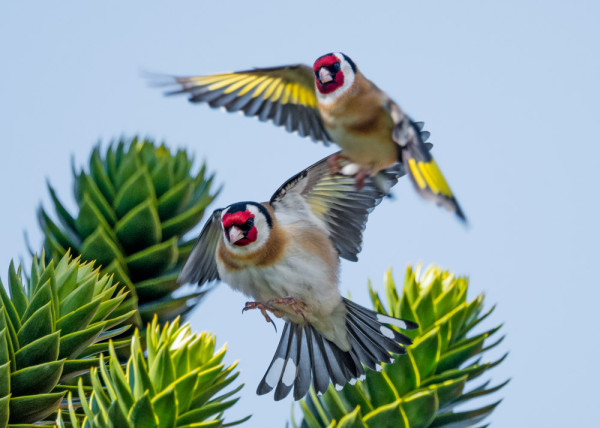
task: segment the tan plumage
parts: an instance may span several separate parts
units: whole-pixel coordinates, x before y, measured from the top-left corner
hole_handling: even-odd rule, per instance
[[[276,125],[325,144],[334,142],[342,148],[341,156],[362,167],[357,176],[357,186],[368,175],[374,175],[379,171],[400,161],[407,171],[416,190],[421,196],[447,208],[466,222],[465,217],[444,177],[430,154],[426,143],[429,133],[421,131],[420,124],[412,121],[390,97],[365,77],[350,58],[339,52],[324,55],[316,60],[312,68],[301,64],[203,76],[175,78],[175,82],[180,88],[168,94],[188,93],[190,102],[204,102],[213,107],[220,107],[230,112],[238,111],[263,121],[270,121]],[[322,83],[322,78],[331,80]]]
[[[339,264],[339,257],[326,231],[317,227],[309,221],[300,220],[283,226],[274,214],[266,242],[257,248],[240,249],[230,244],[223,235],[218,245],[216,262],[222,278],[229,283],[244,282],[247,272],[260,270],[266,275],[271,276],[281,283],[274,286],[265,281],[261,286],[253,282],[250,286],[240,285],[238,289],[257,301],[264,303],[283,297],[294,297],[303,302],[305,306],[300,316],[290,305],[275,303],[268,305],[278,311],[279,315],[292,322],[299,323],[307,322],[313,324],[323,336],[347,350],[349,346],[345,333],[345,311],[337,288]],[[297,260],[304,257],[306,262],[298,264],[307,269],[318,269],[319,293],[315,293],[316,288],[305,281],[289,281],[290,273],[285,270],[285,266],[291,260]]]
[[[388,97],[371,82],[365,78],[358,69],[351,87],[338,97],[334,103],[328,104],[322,103],[319,108],[325,127],[332,139],[342,147],[342,155],[370,170],[372,175],[384,168],[388,168],[398,162],[398,144],[391,139],[394,122],[383,106],[389,101]]]
[[[406,350],[398,344],[410,344],[408,338],[382,324],[389,324],[404,328],[414,328],[414,323],[376,314],[342,297],[338,289],[340,257],[356,261],[368,213],[386,196],[368,177],[362,190],[357,190],[352,177],[330,174],[326,158],[289,179],[277,190],[268,203],[240,202],[215,211],[203,229],[194,248],[179,277],[179,281],[203,284],[218,278],[253,299],[244,309],[259,308],[269,321],[268,310],[286,321],[280,344],[273,360],[258,388],[258,394],[264,394],[275,388],[275,399],[282,399],[293,389],[295,400],[305,395],[312,381],[317,391],[324,392],[331,379],[337,386],[365,374],[361,362],[375,370],[381,361],[390,361],[389,351],[403,354]],[[403,172],[399,164],[395,168],[382,171],[381,176],[389,188],[393,186]]]

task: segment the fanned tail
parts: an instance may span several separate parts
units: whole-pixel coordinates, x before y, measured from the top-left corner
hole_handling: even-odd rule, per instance
[[[287,321],[273,359],[257,389],[257,394],[262,395],[275,389],[274,400],[281,400],[294,390],[294,401],[304,397],[312,383],[317,393],[325,393],[331,381],[337,389],[341,389],[347,382],[353,383],[358,379],[363,380],[365,372],[363,365],[373,370],[380,370],[382,362],[389,363],[393,361],[390,352],[397,354],[406,354],[406,349],[401,345],[409,345],[413,342],[407,337],[386,325],[390,325],[403,329],[414,329],[419,327],[416,323],[387,316],[367,309],[347,299],[343,299],[347,311],[346,320],[346,330],[351,348],[347,351],[342,350],[334,343],[326,339],[310,324],[297,324]]]

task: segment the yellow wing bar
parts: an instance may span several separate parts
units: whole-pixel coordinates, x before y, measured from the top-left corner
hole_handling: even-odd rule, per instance
[[[438,167],[433,159],[428,162],[418,162],[418,166],[420,170],[423,175],[425,180],[434,193],[439,193],[445,196],[450,197],[453,195],[447,183]]]
[[[305,87],[297,83],[287,83],[281,78],[273,78],[266,76],[262,76],[238,74],[226,74],[217,79],[213,76],[207,76],[205,81],[203,77],[193,78],[194,83],[199,86],[207,85],[207,91],[213,91],[224,88],[224,94],[232,93],[239,90],[238,96],[243,96],[252,91],[251,98],[261,97],[272,102],[298,104],[313,108],[317,107],[317,101],[313,90]]]
[[[326,144],[331,141],[322,122],[315,93],[314,75],[310,67],[303,65],[292,65],[287,66],[192,77],[178,77],[174,80],[181,88],[167,94],[175,94],[187,93],[191,102],[204,102],[213,107],[224,107],[228,112],[242,111],[248,116],[257,116],[260,121],[271,121],[278,126],[285,126],[288,131],[297,131],[302,136],[309,136],[315,141],[321,141]]]
[[[408,158],[408,169],[418,192],[423,196],[430,199],[454,212],[460,219],[466,222],[466,218],[435,161],[431,158],[427,161],[416,161],[415,158]]]
[[[413,157],[408,160],[411,172],[419,188],[424,189],[428,186],[432,192],[436,194],[441,194],[447,197],[453,197],[452,193],[448,185],[439,168],[433,159],[427,162],[421,161],[417,162]]]

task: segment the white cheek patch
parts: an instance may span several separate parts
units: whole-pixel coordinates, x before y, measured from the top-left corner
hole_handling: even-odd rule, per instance
[[[268,240],[270,235],[270,227],[264,214],[254,205],[249,203],[247,206],[247,210],[254,215],[254,226],[257,230],[257,235],[255,241],[243,246],[232,245],[226,238],[225,232],[223,230],[223,235],[225,244],[230,251],[236,254],[246,254],[256,250],[264,246]],[[227,210],[221,214],[221,221],[227,212]]]
[[[255,221],[255,226],[253,226],[257,228],[257,236],[256,241],[251,244],[254,249],[261,247],[266,244],[270,235],[270,230],[268,224],[264,221]]]
[[[335,55],[340,59],[341,63],[341,70],[344,75],[344,81],[343,85],[334,91],[327,94],[323,94],[316,89],[316,93],[319,103],[329,105],[333,103],[342,95],[350,89],[354,82],[355,78],[355,74],[350,65],[343,57],[340,53]]]

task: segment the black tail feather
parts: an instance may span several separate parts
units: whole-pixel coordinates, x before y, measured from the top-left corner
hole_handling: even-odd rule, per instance
[[[278,380],[280,377],[283,365],[289,344],[289,340],[291,335],[291,324],[289,322],[285,324],[280,341],[272,361],[265,375],[261,381],[257,389],[257,394],[260,395],[270,392],[276,384],[276,379]]]
[[[334,344],[330,342],[322,336],[315,330],[315,335],[324,356],[325,362],[328,368],[329,376],[332,381],[336,386],[345,384],[346,378],[343,371],[342,366],[342,362],[337,359],[332,348],[333,348]]]
[[[356,353],[358,357],[360,362],[371,370],[375,370],[378,363],[378,360],[371,352],[358,338],[353,329],[349,329],[349,340],[352,348]]]
[[[297,364],[298,369],[296,378],[294,382],[294,399],[297,400],[303,397],[309,389],[311,381],[311,363],[312,359],[310,353],[311,343],[309,342],[310,331],[308,325],[301,327],[300,335],[301,334],[298,344],[298,352],[299,360]]]
[[[352,325],[371,341],[376,348],[385,355],[390,351],[399,354],[404,354],[406,351],[402,346],[398,345],[397,341],[390,339],[388,336],[394,337],[392,330],[375,322],[370,319],[357,317],[351,320]],[[386,335],[386,331],[390,331]]]
[[[412,343],[409,338],[384,324],[406,329],[419,328],[416,323],[391,317],[372,311],[346,299],[343,299],[347,309],[346,328],[351,349],[347,351],[342,350],[334,343],[326,339],[310,324],[299,325],[286,322],[281,339],[271,363],[257,389],[257,394],[262,395],[275,389],[274,400],[282,400],[293,388],[295,401],[306,396],[312,380],[316,392],[322,394],[328,389],[330,379],[337,389],[348,383],[364,377],[365,373],[363,365],[373,370],[380,370],[383,362],[389,363],[393,361],[390,351],[396,354],[405,354],[406,350],[402,345],[408,345]]]
[[[337,346],[331,342],[327,342],[333,352],[336,361],[339,361],[343,374],[343,380],[334,386],[342,388],[348,380],[355,379],[359,376],[358,370],[356,366],[352,357],[352,348],[348,351],[343,351]]]
[[[358,322],[364,333],[368,335],[372,339],[379,339],[378,344],[385,349],[398,354],[402,354],[406,353],[405,349],[398,345],[398,343],[406,345],[412,344],[410,338],[382,324],[385,320],[382,318],[378,320],[377,315],[381,315],[358,306],[356,311],[354,320]],[[394,318],[387,317],[393,320],[398,324],[403,323],[401,328],[408,329],[412,329],[416,328],[416,324],[402,320],[398,320]]]
[[[402,329],[409,330],[413,330],[419,327],[417,323],[410,321],[397,318],[375,312],[355,303],[350,300],[343,298],[344,301],[347,307],[348,306],[370,318],[380,323],[386,324],[393,325]],[[405,337],[409,341],[411,340]],[[411,342],[407,344],[413,344]]]
[[[277,402],[287,396],[292,389],[297,375],[297,370],[299,337],[298,330],[302,328],[302,327],[296,324],[292,324],[290,330],[290,337],[288,342],[287,351],[283,362],[283,366],[275,392],[274,397]]]
[[[313,382],[315,389],[318,393],[323,393],[327,390],[329,383],[329,377],[327,365],[321,349],[318,345],[316,338],[318,334],[315,330],[308,325],[305,326],[309,337],[309,342],[311,345],[310,351]]]
[[[355,320],[352,320],[349,324],[349,328],[354,332],[357,338],[362,345],[363,349],[366,349],[371,354],[372,358],[376,363],[376,368],[378,363],[382,362],[389,362],[389,355],[386,350],[377,343],[368,335],[361,329],[357,325]]]

